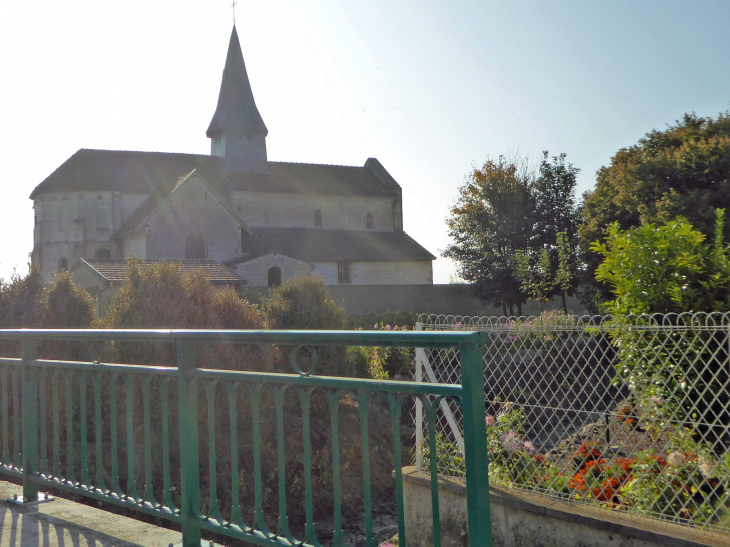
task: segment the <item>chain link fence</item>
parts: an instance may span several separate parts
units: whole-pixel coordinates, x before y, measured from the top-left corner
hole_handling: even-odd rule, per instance
[[[420,315],[416,330],[481,330],[491,334],[484,350],[485,401],[488,431],[490,481],[495,484],[669,521],[730,535],[730,314],[697,314],[609,317],[579,317],[548,311],[537,317],[513,318]],[[437,413],[437,459],[441,475],[462,477],[464,470],[462,429],[458,404],[442,402]],[[415,380],[421,382],[460,383],[458,350],[417,349]],[[427,430],[420,404],[414,409],[416,426],[416,467],[426,470],[428,466]]]

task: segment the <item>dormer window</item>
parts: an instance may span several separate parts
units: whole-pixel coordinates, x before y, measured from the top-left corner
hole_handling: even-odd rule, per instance
[[[314,219],[315,227],[320,228],[322,227],[322,215],[320,210],[316,210],[315,212]]]
[[[365,225],[366,229],[372,229],[374,225],[373,216],[371,212],[368,212],[365,217]]]

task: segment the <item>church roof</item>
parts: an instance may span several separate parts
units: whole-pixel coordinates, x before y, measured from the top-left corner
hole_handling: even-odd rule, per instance
[[[252,227],[253,235],[242,240],[242,251],[246,256],[226,262],[230,264],[243,262],[275,252],[305,262],[374,261],[385,260],[434,260],[434,256],[404,232],[398,231],[378,232],[374,231],[332,230],[292,228],[260,228]]]
[[[244,129],[263,133],[267,135],[268,131],[256,106],[244,61],[240,44],[235,26],[232,31],[216,110],[206,134],[209,138],[214,136],[218,131],[225,129]]]
[[[230,284],[244,282],[243,278],[219,262],[211,260],[201,260],[186,259],[178,261],[182,273],[189,273],[200,271],[212,284]],[[123,283],[127,278],[127,260],[111,259],[80,259],[72,269],[76,269],[84,264],[94,271],[106,281],[113,283]],[[157,260],[142,260],[143,263],[153,263]]]
[[[380,178],[371,167],[325,165],[298,163],[268,162],[269,173],[225,173],[218,157],[207,155],[153,152],[96,150],[80,149],[36,187],[30,195],[31,200],[44,193],[109,191],[150,194],[161,199],[168,195],[183,178],[196,169],[219,195],[227,196],[231,189],[267,192],[307,193],[343,195],[393,196],[397,191]]]

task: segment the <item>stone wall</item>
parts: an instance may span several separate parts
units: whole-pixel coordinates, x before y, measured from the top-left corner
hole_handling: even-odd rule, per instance
[[[320,210],[322,229],[366,229],[365,218],[369,211],[373,216],[373,230],[389,231],[394,229],[393,210],[394,197],[336,196],[331,195],[236,191],[232,194],[232,204],[245,222],[255,230],[255,226],[266,227],[284,227],[315,228],[315,211]]]
[[[371,312],[402,309],[426,313],[450,315],[491,316],[503,316],[502,309],[484,303],[472,295],[471,286],[460,284],[443,284],[339,285],[327,285],[328,294],[344,307],[348,316]],[[583,314],[586,310],[575,298],[569,298],[568,303],[569,312],[575,314]],[[523,315],[536,315],[541,312],[537,302],[529,302],[523,306]],[[544,305],[542,309],[562,309],[562,301],[558,298]],[[268,294],[268,288],[248,287],[243,290],[253,294]]]

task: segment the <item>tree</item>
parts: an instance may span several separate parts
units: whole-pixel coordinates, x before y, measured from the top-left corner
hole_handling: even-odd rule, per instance
[[[715,223],[715,208],[730,208],[730,112],[720,113],[716,119],[699,117],[694,114],[688,114],[664,131],[651,131],[634,146],[619,150],[608,167],[603,167],[598,171],[596,189],[585,194],[582,207],[583,219],[579,232],[581,239],[581,254],[586,266],[585,281],[591,284],[601,299],[611,297],[607,287],[596,283],[594,274],[602,258],[591,251],[591,244],[596,241],[606,242],[606,228],[615,222],[622,231],[647,223],[668,221],[683,216],[695,228],[707,236],[712,236]],[[730,235],[726,226],[725,235]]]
[[[532,191],[534,176],[526,161],[519,159],[509,160],[502,156],[495,160],[488,159],[481,169],[474,168],[459,191],[459,196],[446,221],[453,243],[442,252],[443,256],[453,259],[458,265],[459,276],[465,280],[473,283],[477,296],[496,305],[501,305],[506,316],[506,308],[510,307],[510,315],[514,315],[514,305],[519,309],[517,314],[521,315],[521,306],[526,300],[526,295],[515,275],[515,252],[527,249],[534,223],[534,197]]]
[[[532,187],[535,205],[535,224],[527,250],[520,258],[518,277],[522,280],[524,290],[539,302],[546,302],[556,295],[561,295],[563,308],[567,314],[567,295],[575,286],[578,273],[579,260],[578,253],[578,229],[580,216],[575,197],[576,177],[580,170],[571,164],[566,164],[566,154],[560,154],[549,161],[549,153],[545,150],[539,169],[539,174]]]
[[[617,315],[636,314],[664,314],[690,312],[730,312],[730,249],[723,244],[724,210],[716,210],[715,237],[713,243],[705,243],[706,236],[681,217],[660,226],[648,223],[629,231],[621,231],[617,222],[608,228],[608,237],[605,243],[594,242],[591,249],[604,260],[596,270],[596,277],[610,286],[614,299],[605,305],[606,311]]]
[[[730,444],[727,426],[730,422],[728,356],[728,336],[726,327],[721,328],[717,317],[705,314],[683,314],[683,312],[730,312],[730,247],[724,244],[724,210],[716,210],[714,242],[706,243],[706,236],[681,217],[660,226],[650,222],[632,230],[622,231],[616,222],[609,227],[607,242],[595,242],[591,247],[603,260],[596,272],[598,279],[611,287],[615,299],[605,305],[605,310],[616,315],[607,325],[618,350],[616,363],[617,375],[641,399],[653,398],[662,401],[664,411],[670,420],[683,420],[692,425],[695,438],[707,443],[719,454],[725,452]]]

